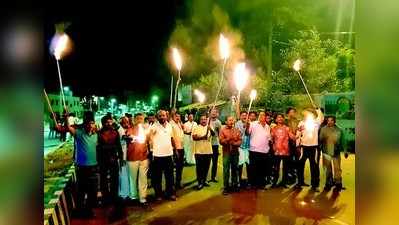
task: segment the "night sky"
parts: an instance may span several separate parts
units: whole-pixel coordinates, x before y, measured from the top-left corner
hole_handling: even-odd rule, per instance
[[[59,91],[59,86],[56,63],[48,48],[51,38],[55,32],[54,24],[65,21],[72,23],[65,32],[73,39],[74,48],[72,53],[61,61],[61,67],[64,86],[70,86],[75,96],[82,96],[92,94],[103,96],[114,95],[123,101],[125,91],[131,91],[140,98],[146,97],[156,92],[160,95],[165,95],[163,100],[167,100],[169,83],[170,79],[170,72],[165,61],[165,53],[168,48],[168,39],[174,27],[177,18],[184,10],[183,0],[164,0],[160,1],[134,1],[132,5],[112,4],[103,4],[97,3],[88,9],[77,6],[66,8],[59,5],[47,10],[45,21],[46,55],[45,59],[46,65],[44,85],[49,93]]]

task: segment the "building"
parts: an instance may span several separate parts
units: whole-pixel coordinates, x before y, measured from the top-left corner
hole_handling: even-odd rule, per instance
[[[72,93],[65,92],[65,103],[70,113],[75,113],[77,117],[82,117],[83,113],[83,107],[81,103],[80,97],[73,96]],[[61,95],[57,94],[48,94],[48,97],[52,108],[55,114],[62,114],[63,112],[63,101]],[[46,108],[45,113],[47,114],[49,111],[47,105],[47,103],[45,103]]]

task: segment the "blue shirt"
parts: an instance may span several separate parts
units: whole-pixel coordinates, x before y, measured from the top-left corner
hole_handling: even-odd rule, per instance
[[[98,137],[96,133],[92,134],[89,135],[84,129],[80,128],[78,128],[77,130],[76,128],[75,141],[75,163],[80,166],[92,166],[97,165],[96,150],[97,145]]]
[[[241,149],[248,150],[250,147],[250,141],[249,136],[245,134],[245,125],[240,119],[237,123],[236,121],[235,127],[239,129],[242,135],[242,143],[240,147]]]

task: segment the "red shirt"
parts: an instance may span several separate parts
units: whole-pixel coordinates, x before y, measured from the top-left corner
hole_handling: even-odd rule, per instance
[[[137,142],[131,142],[127,144],[127,161],[142,161],[147,159],[148,154],[147,147],[147,142],[141,143]],[[137,136],[139,132],[138,131],[138,127],[136,126],[132,127],[134,128],[130,128],[127,130],[127,134],[130,135]]]
[[[289,127],[288,127],[285,125],[281,126],[276,126],[271,129],[271,134],[273,142],[273,147],[274,153],[275,155],[288,156],[289,154]]]

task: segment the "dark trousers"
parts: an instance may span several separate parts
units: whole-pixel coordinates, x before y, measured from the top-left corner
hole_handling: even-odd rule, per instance
[[[264,187],[266,184],[266,177],[272,176],[271,175],[271,170],[272,166],[271,155],[270,153],[263,153],[251,151],[249,151],[249,159],[250,163],[249,168],[249,181],[252,186],[257,187]]]
[[[274,168],[273,177],[273,184],[277,184],[279,178],[280,166],[281,160],[283,163],[283,171],[282,182],[283,184],[287,184],[288,180],[288,166],[289,156],[283,156],[275,155],[273,158],[274,163],[273,170]]]
[[[297,179],[297,172],[299,165],[299,160],[300,154],[297,149],[295,142],[291,141],[289,143],[290,157],[289,155],[287,163],[288,175],[288,179],[290,183],[295,183],[295,182]]]
[[[182,173],[184,165],[184,150],[182,149],[176,149],[174,152],[175,161],[176,173],[176,186],[180,186],[181,184],[182,177]]]
[[[236,152],[235,153],[223,154],[223,178],[224,188],[227,189],[231,187],[238,187],[238,179],[239,181],[238,174],[238,168],[239,154],[240,153]],[[230,183],[230,170],[231,172],[231,186]]]
[[[212,157],[212,162],[211,175],[211,179],[215,179],[217,175],[218,160],[219,152],[219,146],[217,145],[212,145],[212,152],[213,150]]]
[[[100,185],[101,191],[103,198],[105,204],[109,204],[109,203],[115,206],[117,206],[119,201],[118,193],[119,189],[119,166],[117,162],[115,163],[101,163],[100,161]]]
[[[212,156],[212,154],[195,154],[196,166],[196,172],[198,184],[204,184],[206,181],[207,176],[209,169]]]
[[[162,176],[164,173],[166,184],[165,193],[166,197],[170,197],[170,196],[174,195],[174,189],[173,184],[174,186],[173,161],[173,157],[171,156],[159,157],[154,156],[152,161],[153,185],[155,192],[156,197],[161,197],[162,195]]]
[[[97,196],[98,174],[97,170],[97,166],[76,166],[77,186],[77,209],[80,210],[91,210],[96,206]],[[87,201],[85,201],[85,196],[87,193]]]
[[[320,158],[318,155],[316,159],[316,153],[318,152],[317,147],[318,146],[302,146],[303,150],[303,154],[301,158],[299,159],[298,176],[298,183],[303,185],[304,181],[304,171],[306,160],[309,159],[311,176],[311,185],[314,187],[318,187],[320,182],[320,177],[319,164],[318,162]]]

